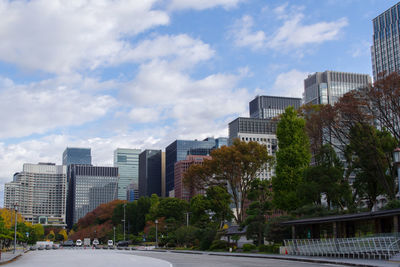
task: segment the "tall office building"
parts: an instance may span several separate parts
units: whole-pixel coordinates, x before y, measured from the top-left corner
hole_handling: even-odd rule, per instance
[[[73,165],[75,164],[70,165],[71,179],[69,183],[68,198],[68,204],[67,223],[69,228],[81,218],[85,216],[89,212],[97,208],[100,204],[107,203],[117,198],[118,186],[118,167],[104,167],[85,165]]]
[[[240,117],[229,123],[229,145],[233,145],[232,144],[235,138],[246,142],[252,141],[257,142],[266,146],[268,150],[269,155],[275,156],[278,147],[276,134],[277,126],[277,121],[268,119],[252,118],[248,118]],[[270,179],[275,173],[274,169],[268,167],[267,165],[264,170],[260,171],[259,179]]]
[[[317,72],[313,75],[309,75],[304,81],[304,89],[303,98],[304,104],[329,104],[333,105],[337,102],[339,98],[350,91],[355,90],[366,87],[367,85],[371,83],[371,77],[366,74],[348,73],[344,72],[328,71],[323,72]]]
[[[373,20],[373,44],[371,48],[371,52],[373,73],[374,80],[376,81],[380,73],[384,72],[387,74],[394,72],[400,72],[400,3],[396,4],[375,18]]]
[[[138,185],[134,183],[133,183],[129,185],[128,184],[128,188],[126,192],[127,196],[127,201],[130,202],[131,202],[138,199],[139,198],[139,194]]]
[[[203,141],[193,140],[176,140],[166,147],[165,154],[166,152],[166,168],[165,166],[166,174],[166,195],[170,197],[174,187],[174,166],[176,162],[182,160],[186,159],[186,155],[209,155],[212,150],[217,148],[217,145],[226,142],[226,138],[207,138]]]
[[[68,147],[64,150],[63,155],[62,164],[67,166],[73,164],[86,164],[90,165],[92,164],[91,159],[91,149],[89,148],[78,148]]]
[[[195,190],[191,192],[185,187],[184,182],[184,176],[187,170],[193,165],[202,165],[205,159],[211,159],[211,156],[188,155],[185,160],[182,160],[175,163],[174,172],[174,196],[177,198],[189,201],[193,197],[199,194],[204,194],[204,191]]]
[[[27,164],[23,164],[23,171],[15,174],[12,182],[5,184],[4,199],[4,207],[10,209],[14,209],[14,205],[18,204],[18,210],[25,220],[34,224],[39,223],[46,225],[61,226],[66,226],[66,207],[67,185],[66,166],[58,165],[51,163]]]
[[[152,194],[156,194],[161,197],[162,168],[161,170],[162,164],[162,154],[161,150],[144,150],[139,156],[139,197],[146,196],[151,196]]]
[[[256,96],[249,104],[250,117],[253,118],[270,119],[276,117],[284,112],[287,107],[292,106],[297,110],[301,105],[301,98],[284,97],[272,96]]]
[[[114,152],[114,167],[118,167],[119,172],[118,193],[118,199],[125,200],[127,196],[126,193],[128,186],[132,183],[138,185],[139,173],[139,155],[142,151],[139,149],[131,149],[117,148]]]

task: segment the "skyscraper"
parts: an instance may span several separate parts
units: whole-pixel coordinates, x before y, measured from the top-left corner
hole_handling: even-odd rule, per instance
[[[277,127],[277,121],[269,119],[249,118],[240,117],[229,123],[229,145],[231,145],[236,138],[240,140],[245,142],[254,141],[266,146],[268,150],[268,154],[274,156],[278,148],[276,133]],[[260,172],[259,177],[261,179],[270,179],[274,174],[274,169],[266,167],[266,168]]]
[[[387,74],[400,71],[400,7],[400,3],[396,4],[375,18],[373,20],[373,44],[371,49],[373,76],[375,81],[377,80],[379,74],[383,72]]]
[[[63,157],[62,162],[63,165],[78,164],[86,164],[90,165],[92,164],[91,159],[91,149],[89,148],[79,148],[67,147],[63,153]]]
[[[170,197],[170,193],[174,188],[174,166],[176,162],[182,160],[186,159],[186,155],[209,155],[211,151],[217,147],[217,145],[226,142],[226,138],[207,138],[203,141],[193,140],[176,140],[166,147],[166,184],[166,195]]]
[[[304,81],[304,89],[303,98],[304,104],[330,104],[332,105],[337,102],[339,98],[350,91],[355,90],[366,87],[367,85],[371,83],[371,77],[366,74],[348,73],[344,72],[328,71],[323,72],[317,72],[313,75],[309,75]]]
[[[203,164],[204,160],[207,159],[211,160],[211,156],[189,155],[188,155],[185,160],[182,160],[175,163],[174,178],[174,196],[177,198],[185,200],[190,201],[191,198],[198,194],[204,194],[204,192],[202,191],[194,190],[194,192],[191,192],[185,188],[184,183],[184,176],[189,167],[193,165],[199,165]]]
[[[272,96],[256,96],[249,104],[250,117],[253,118],[270,119],[275,117],[283,113],[287,107],[292,106],[297,110],[301,105],[301,98],[284,97]]]
[[[79,219],[85,216],[89,212],[96,208],[101,204],[109,202],[117,198],[118,182],[118,168],[114,167],[104,167],[85,165],[75,165],[70,165],[71,177],[69,184],[68,197],[68,206],[67,223],[69,228],[71,228],[73,224],[77,223]]]
[[[62,226],[66,226],[66,207],[67,185],[66,166],[49,163],[29,164],[27,163],[23,165],[23,171],[15,174],[12,182],[5,184],[4,199],[4,207],[10,209],[14,209],[14,205],[18,204],[18,210],[25,220],[34,224],[39,223],[46,225]]]
[[[151,196],[152,194],[156,194],[161,197],[162,168],[161,170],[162,164],[162,154],[161,150],[144,150],[139,156],[139,197],[146,196]]]
[[[117,148],[114,152],[114,167],[118,167],[119,172],[118,193],[118,199],[125,200],[127,196],[126,192],[130,183],[134,183],[138,186],[139,172],[139,155],[142,151],[139,149],[133,149]]]

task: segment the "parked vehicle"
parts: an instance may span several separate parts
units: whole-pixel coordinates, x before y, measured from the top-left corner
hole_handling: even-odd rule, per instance
[[[99,242],[97,238],[95,238],[92,243],[94,246],[98,246],[99,244]]]
[[[74,244],[73,240],[68,240],[64,242],[63,245],[65,247],[70,247],[74,246]]]
[[[82,241],[79,239],[77,239],[75,244],[77,244],[75,245],[79,247],[82,246]]]
[[[91,245],[91,241],[90,238],[84,238],[83,245],[86,246],[90,246]]]
[[[108,240],[107,245],[109,246],[113,246],[113,240]]]
[[[129,241],[120,241],[117,243],[117,247],[128,247],[130,243]]]

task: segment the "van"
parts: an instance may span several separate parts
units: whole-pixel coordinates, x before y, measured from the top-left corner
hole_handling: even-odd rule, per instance
[[[109,246],[113,246],[113,240],[108,240],[107,245]]]
[[[77,245],[75,246],[82,246],[82,241],[79,239],[77,239],[75,244]]]

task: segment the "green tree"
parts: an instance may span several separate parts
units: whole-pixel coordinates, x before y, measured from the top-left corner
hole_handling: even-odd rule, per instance
[[[185,183],[188,188],[193,187],[203,189],[216,185],[225,187],[230,189],[228,191],[232,198],[235,210],[234,219],[239,225],[243,222],[245,215],[245,203],[251,186],[251,182],[258,177],[259,173],[273,164],[273,157],[268,154],[267,147],[256,142],[246,142],[235,139],[232,146],[224,146],[211,152],[212,160],[205,160],[203,165],[191,166],[185,175]]]
[[[252,187],[250,192],[248,198],[251,202],[248,209],[246,210],[247,214],[246,220],[245,220],[243,225],[247,226],[246,233],[247,239],[252,239],[256,241],[258,245],[264,244],[264,235],[265,229],[266,217],[270,212],[272,207],[271,202],[271,185],[269,180],[263,180],[257,179],[252,182]]]
[[[325,196],[329,208],[338,208],[343,209],[351,203],[351,190],[347,181],[344,177],[344,171],[343,164],[337,156],[333,148],[328,144],[321,146],[318,154],[315,157],[315,164],[307,168],[304,173],[304,180],[300,185],[298,191],[298,197],[302,200],[302,204],[305,205],[312,203],[316,205],[321,205],[321,199]]]
[[[349,171],[354,171],[355,175],[355,179],[353,186],[360,198],[367,200],[368,208],[372,209],[379,195],[384,194],[391,200],[395,199],[396,191],[394,169],[392,169],[392,153],[397,144],[396,140],[390,133],[385,130],[379,130],[367,124],[357,124],[350,130],[350,142],[346,149],[346,157],[350,166]]]
[[[199,229],[197,227],[191,226],[182,226],[176,230],[175,233],[176,239],[179,245],[184,245],[185,247],[194,245],[196,240],[196,235]]]
[[[221,228],[226,221],[230,221],[234,218],[232,210],[230,206],[232,202],[231,196],[228,191],[226,187],[220,186],[212,186],[206,189],[206,198],[209,202],[210,207],[209,208],[213,214],[212,218],[217,224]]]
[[[303,181],[303,171],[309,166],[311,157],[308,138],[305,129],[305,120],[299,116],[293,107],[288,107],[282,115],[278,124],[277,131],[278,146],[279,148],[276,154],[276,175],[272,180],[272,184],[274,195],[274,205],[281,210],[290,211],[298,208],[301,202],[298,196],[297,191],[298,187]]]

